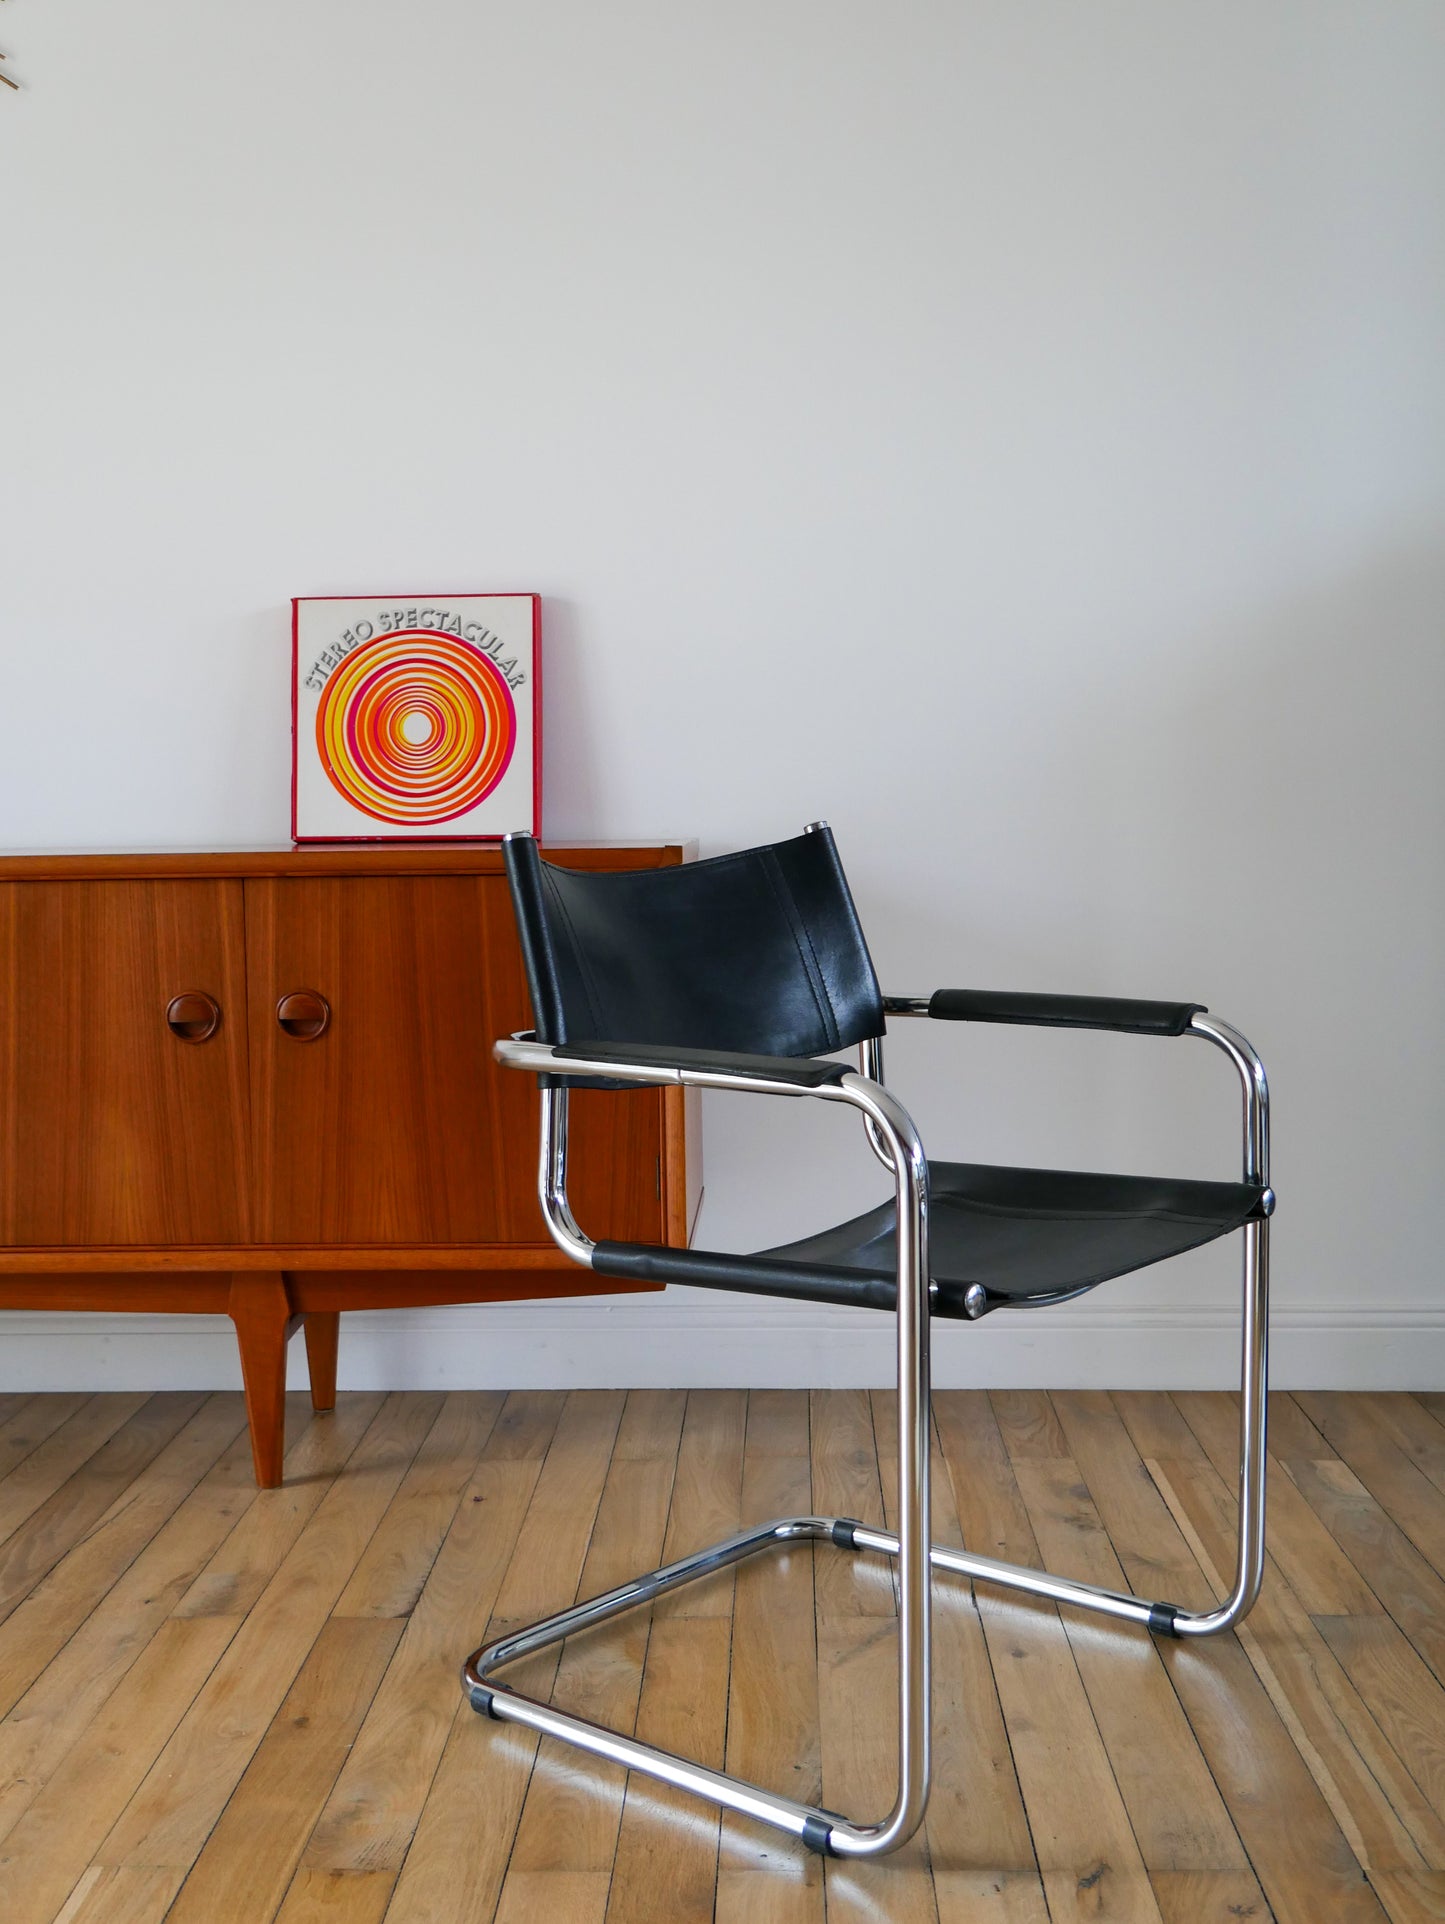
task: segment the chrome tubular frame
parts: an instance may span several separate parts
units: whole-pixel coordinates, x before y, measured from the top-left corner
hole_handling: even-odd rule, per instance
[[[859,1044],[860,1071],[863,1076],[881,1086],[885,1081],[883,1058],[883,1047],[881,1038],[866,1039]],[[893,1174],[893,1166],[885,1144],[875,1124],[865,1114],[865,1128],[870,1146],[878,1160]]]
[[[1241,1620],[1257,1597],[1263,1570],[1268,1211],[1245,1226],[1239,1565],[1231,1596],[1214,1611],[1196,1613],[930,1543],[928,1169],[913,1121],[882,1084],[881,1043],[862,1044],[863,1074],[845,1073],[840,1082],[809,1090],[756,1075],[567,1059],[565,1075],[842,1101],[861,1111],[872,1149],[894,1177],[897,1207],[898,1530],[894,1533],[842,1517],[785,1517],[744,1531],[473,1652],[462,1668],[463,1687],[476,1710],[565,1741],[787,1832],[815,1851],[846,1857],[881,1857],[915,1833],[928,1801],[931,1753],[931,1569],[996,1584],[1176,1636],[1214,1635]],[[875,1824],[858,1824],[566,1713],[497,1681],[499,1668],[766,1549],[811,1541],[897,1558],[899,1567],[899,1748],[897,1789],[891,1812]],[[572,1259],[590,1268],[594,1246],[575,1222],[567,1197],[567,1087],[543,1087],[539,1195],[550,1233]],[[1229,1026],[1200,1015],[1191,1029],[1231,1055],[1245,1090],[1245,1180],[1268,1185],[1268,1092],[1262,1065],[1247,1041]],[[495,1045],[497,1061],[547,1077],[560,1071],[550,1048],[522,1035]],[[927,1013],[925,998],[888,998],[890,1013]]]
[[[1264,1066],[1250,1043],[1233,1027],[1202,1012],[1191,1018],[1191,1032],[1221,1048],[1233,1062],[1241,1083],[1243,1114],[1243,1180],[1263,1187],[1263,1212],[1243,1226],[1243,1299],[1238,1497],[1239,1517],[1236,1574],[1229,1598],[1210,1613],[1179,1613],[1175,1634],[1188,1637],[1208,1636],[1233,1627],[1248,1613],[1259,1595],[1265,1564],[1268,1350],[1269,1229],[1275,1200],[1270,1185],[1269,1094]]]
[[[1211,1611],[1188,1612],[1163,1602],[1151,1605],[1050,1578],[1041,1585],[1016,1567],[997,1565],[991,1571],[975,1567],[984,1560],[969,1558],[967,1574],[1030,1590],[1055,1600],[1147,1622],[1150,1628],[1182,1638],[1206,1637],[1230,1629],[1245,1617],[1258,1597],[1264,1574],[1267,1438],[1269,1230],[1275,1199],[1270,1184],[1269,1091],[1263,1063],[1248,1040],[1230,1025],[1201,1011],[1192,1017],[1188,1033],[1210,1042],[1228,1055],[1240,1079],[1243,1111],[1243,1181],[1264,1188],[1261,1214],[1243,1225],[1240,1444],[1236,1570],[1229,1596]],[[885,996],[884,1007],[889,1015],[928,1017],[931,997]]]

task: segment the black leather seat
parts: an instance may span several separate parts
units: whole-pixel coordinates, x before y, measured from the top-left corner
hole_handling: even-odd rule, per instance
[[[929,1161],[930,1277],[936,1286],[933,1314],[974,1317],[1007,1302],[1017,1307],[1055,1303],[1084,1293],[1100,1283],[1199,1246],[1236,1229],[1259,1210],[1263,1189],[1258,1185]],[[896,1275],[896,1210],[892,1200],[845,1223],[765,1253],[801,1265],[856,1269],[892,1284]],[[983,1308],[971,1308],[965,1298],[973,1286],[985,1291]]]
[[[1025,1308],[1053,1305],[1088,1292],[1098,1284],[1205,1244],[1261,1217],[1273,1202],[1264,1185],[928,1161],[929,1273],[933,1316],[974,1320],[999,1307]],[[855,1218],[799,1240],[748,1255],[599,1242],[593,1247],[592,1268],[633,1281],[672,1282],[891,1311],[897,1303],[896,1203],[889,1200]]]

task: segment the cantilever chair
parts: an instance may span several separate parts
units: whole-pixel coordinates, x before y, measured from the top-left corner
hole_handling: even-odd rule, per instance
[[[476,1710],[554,1736],[777,1827],[821,1853],[864,1858],[894,1850],[914,1832],[926,1808],[930,1768],[930,1569],[1010,1587],[1178,1638],[1208,1637],[1236,1625],[1256,1601],[1264,1564],[1268,1189],[1268,1096],[1264,1069],[1249,1042],[1198,1004],[950,990],[923,997],[881,995],[829,828],[819,822],[792,840],[682,867],[641,872],[570,872],[543,862],[530,836],[507,837],[505,853],[531,991],[536,1031],[496,1043],[497,1061],[537,1075],[542,1092],[539,1196],[551,1235],[573,1259],[601,1274],[893,1311],[898,1335],[898,1532],[849,1518],[793,1516],[752,1528],[473,1653],[462,1683]],[[929,1322],[1054,1303],[1235,1230],[1243,1231],[1243,1331],[1238,1566],[1229,1597],[1200,1614],[929,1543]],[[895,1804],[881,1821],[861,1822],[800,1803],[562,1712],[496,1680],[499,1667],[766,1548],[810,1540],[897,1559],[899,1570],[899,1767]],[[887,1015],[1201,1037],[1228,1055],[1243,1085],[1244,1174],[1237,1184],[929,1162],[909,1114],[883,1083],[881,1038]],[[893,1177],[894,1201],[807,1239],[749,1256],[590,1241],[567,1202],[568,1087],[670,1084],[844,1103],[860,1111],[874,1152]],[[862,1072],[828,1056],[857,1044]]]

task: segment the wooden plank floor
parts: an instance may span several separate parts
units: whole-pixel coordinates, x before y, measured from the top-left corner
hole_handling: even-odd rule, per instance
[[[859,1391],[345,1394],[329,1417],[293,1405],[285,1487],[257,1493],[237,1395],[0,1395],[0,1920],[17,1924],[741,1924],[1073,1924],[1084,1919],[1140,1924],[1413,1924],[1445,1919],[1445,1397],[1317,1393],[1272,1399],[1271,1563],[1262,1601],[1237,1637],[1173,1645],[995,1592],[940,1587],[936,1624],[936,1786],[924,1831],[884,1864],[822,1863],[782,1837],[471,1713],[458,1692],[457,1663],[474,1644],[749,1522],[789,1511],[887,1515],[896,1449],[891,1398]],[[894,1592],[887,1565],[818,1545],[755,1561],[532,1661],[529,1686],[587,1714],[864,1818],[891,1797]],[[935,1400],[935,1535],[1198,1608],[1230,1565],[1236,1406],[1226,1394],[943,1392]]]

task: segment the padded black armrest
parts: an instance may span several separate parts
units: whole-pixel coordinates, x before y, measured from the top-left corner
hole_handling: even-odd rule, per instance
[[[847,1063],[809,1058],[778,1057],[725,1051],[699,1050],[665,1045],[580,1041],[552,1046],[555,1059],[697,1071],[792,1084],[798,1088],[813,1089],[840,1082],[851,1070]]]
[[[1195,1013],[1207,1013],[1206,1005],[1118,998],[964,990],[939,990],[931,998],[927,1010],[931,1018],[1037,1026],[1079,1028],[1168,1036],[1184,1035]]]

